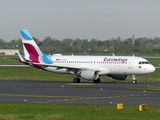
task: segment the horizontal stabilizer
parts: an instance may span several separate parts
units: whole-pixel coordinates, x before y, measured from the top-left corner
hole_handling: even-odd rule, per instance
[[[22,57],[20,53],[18,51],[18,55],[21,62],[26,62],[26,60]]]

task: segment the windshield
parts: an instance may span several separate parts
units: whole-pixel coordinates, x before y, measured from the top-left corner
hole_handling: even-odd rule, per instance
[[[139,64],[151,64],[147,61],[140,61]]]

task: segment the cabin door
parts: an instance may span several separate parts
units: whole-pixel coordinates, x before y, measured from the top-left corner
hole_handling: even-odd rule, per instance
[[[128,64],[128,68],[130,69],[134,68],[133,67],[134,56],[133,58],[129,58]]]

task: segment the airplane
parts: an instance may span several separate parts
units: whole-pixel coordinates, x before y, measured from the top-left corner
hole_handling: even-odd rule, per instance
[[[80,83],[81,79],[80,78],[93,81],[95,83],[100,83],[101,79],[100,80],[100,76],[105,75],[112,78],[116,80],[126,80],[129,75],[134,75],[132,83],[136,84],[137,82],[136,78],[135,77],[136,75],[140,75],[149,74],[155,71],[155,67],[151,64],[145,59],[141,57],[129,56],[116,56],[112,54],[112,56],[85,56],[69,55],[55,54],[51,55],[47,55],[41,52],[41,51],[30,34],[27,29],[21,29],[20,32],[22,37],[22,41],[24,53],[24,57],[19,53],[18,52],[19,58],[19,62],[21,62],[30,66],[35,67],[39,69],[51,72],[58,73],[69,74],[73,74],[77,77],[73,78],[73,83]]]

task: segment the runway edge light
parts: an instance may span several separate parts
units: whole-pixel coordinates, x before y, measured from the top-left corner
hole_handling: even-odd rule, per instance
[[[143,104],[139,105],[139,111],[146,111],[148,107],[147,104]]]
[[[117,109],[119,110],[123,110],[123,103],[119,103],[118,105],[117,103]]]

